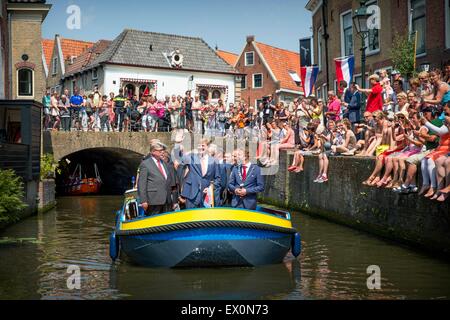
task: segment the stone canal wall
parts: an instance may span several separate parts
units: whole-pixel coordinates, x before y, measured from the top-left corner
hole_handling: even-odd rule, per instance
[[[313,182],[318,173],[318,162],[317,157],[309,156],[305,157],[304,173],[289,173],[287,169],[292,161],[293,155],[282,152],[280,156],[280,166],[278,172],[272,176],[266,176],[266,186],[264,194],[260,196],[263,201],[293,210],[298,210],[311,215],[317,216],[364,231],[424,249],[430,252],[450,257],[450,206],[448,201],[442,204],[419,197],[418,194],[400,195],[386,189],[379,189],[362,185],[362,181],[369,176],[374,166],[374,159],[363,159],[356,157],[331,157],[329,164],[329,182],[321,184]]]
[[[55,185],[55,181],[52,179],[46,179],[48,180],[40,181],[39,184],[39,191],[38,196],[39,200],[38,209],[39,212],[45,212],[51,209],[56,206]]]

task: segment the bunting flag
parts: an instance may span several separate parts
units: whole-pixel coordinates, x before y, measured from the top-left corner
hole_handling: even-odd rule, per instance
[[[150,92],[149,91],[149,86],[147,85],[143,93],[143,96],[148,96]]]
[[[209,184],[211,185],[209,186],[206,194],[205,193],[203,204],[205,208],[213,208],[214,206],[214,186],[213,184]]]
[[[346,81],[348,85],[352,82],[354,65],[354,56],[346,56],[348,57],[335,58],[336,72],[336,77],[338,86],[339,88],[339,85],[340,81],[344,80]],[[337,90],[341,91],[340,88]]]
[[[307,67],[301,67],[301,78],[303,86],[305,97],[309,97],[312,94],[313,90],[317,77],[319,71],[319,67],[317,66],[311,66]]]

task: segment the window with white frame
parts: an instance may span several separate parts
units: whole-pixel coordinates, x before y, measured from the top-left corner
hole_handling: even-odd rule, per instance
[[[247,80],[246,82],[247,77],[246,75],[244,76],[242,76],[241,81],[241,89],[246,89],[247,85]]]
[[[426,0],[410,0],[411,17],[410,18],[411,23],[410,28],[412,34],[417,37],[416,55],[420,55],[426,52],[426,19]]]
[[[368,55],[378,53],[380,50],[380,39],[379,34],[380,30],[378,29],[369,29],[368,35],[365,40],[366,46],[367,46],[367,50],[366,52]],[[372,5],[378,5],[378,1],[369,1],[366,5],[368,7]],[[370,11],[371,14],[374,11]],[[381,17],[381,12],[380,15]]]
[[[262,88],[263,86],[263,75],[261,74],[253,74],[253,88]]]
[[[22,68],[17,71],[18,81],[18,96],[27,97],[31,97],[34,95],[33,90],[33,70],[26,68]]]
[[[254,64],[254,52],[246,52],[245,55],[245,66],[253,66]]]
[[[344,56],[348,56],[353,54],[353,38],[352,15],[352,11],[350,10],[341,14],[341,55]]]
[[[319,28],[317,32],[317,36],[318,54],[318,64],[319,72],[322,68],[322,28]]]
[[[98,73],[97,68],[93,68],[95,69],[92,69],[92,80],[97,80],[98,78]]]
[[[57,73],[58,58],[56,56],[54,59],[53,57],[52,68],[52,75],[56,75]]]
[[[445,24],[446,44],[446,48],[450,48],[450,0],[446,0],[445,5]]]

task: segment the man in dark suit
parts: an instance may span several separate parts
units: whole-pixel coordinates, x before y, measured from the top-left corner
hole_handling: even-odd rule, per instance
[[[228,188],[233,195],[231,206],[235,208],[243,208],[251,210],[255,210],[257,206],[257,194],[264,191],[264,179],[261,173],[260,167],[254,164],[249,161],[249,153],[239,149],[236,151],[237,165],[233,168],[228,186]]]
[[[172,176],[166,164],[163,160],[164,151],[166,150],[166,146],[158,141],[153,140],[150,147],[150,155],[143,160],[139,168],[138,193],[141,204],[147,215],[158,214],[172,210],[171,206],[172,186],[174,183]]]
[[[220,206],[231,206],[231,202],[232,196],[228,189],[228,185],[229,181],[235,162],[232,155],[229,153],[223,152],[223,158],[219,164],[219,168],[221,177],[220,203]]]
[[[220,199],[219,195],[221,182],[220,172],[214,158],[208,155],[208,147],[210,143],[207,139],[202,139],[198,147],[198,153],[186,155],[183,160],[183,164],[188,168],[188,172],[185,178],[180,196],[186,205],[186,209],[195,208],[200,208],[204,207],[203,200],[208,188],[213,181],[215,190],[214,194],[216,199]]]

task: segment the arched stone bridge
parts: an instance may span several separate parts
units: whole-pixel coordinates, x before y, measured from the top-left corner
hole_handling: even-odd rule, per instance
[[[92,149],[118,149],[144,155],[148,154],[151,139],[159,139],[170,147],[173,144],[171,140],[171,133],[165,133],[128,132],[75,132],[49,131],[43,133],[43,153],[52,153],[56,161],[60,160],[69,155],[80,151]]]

